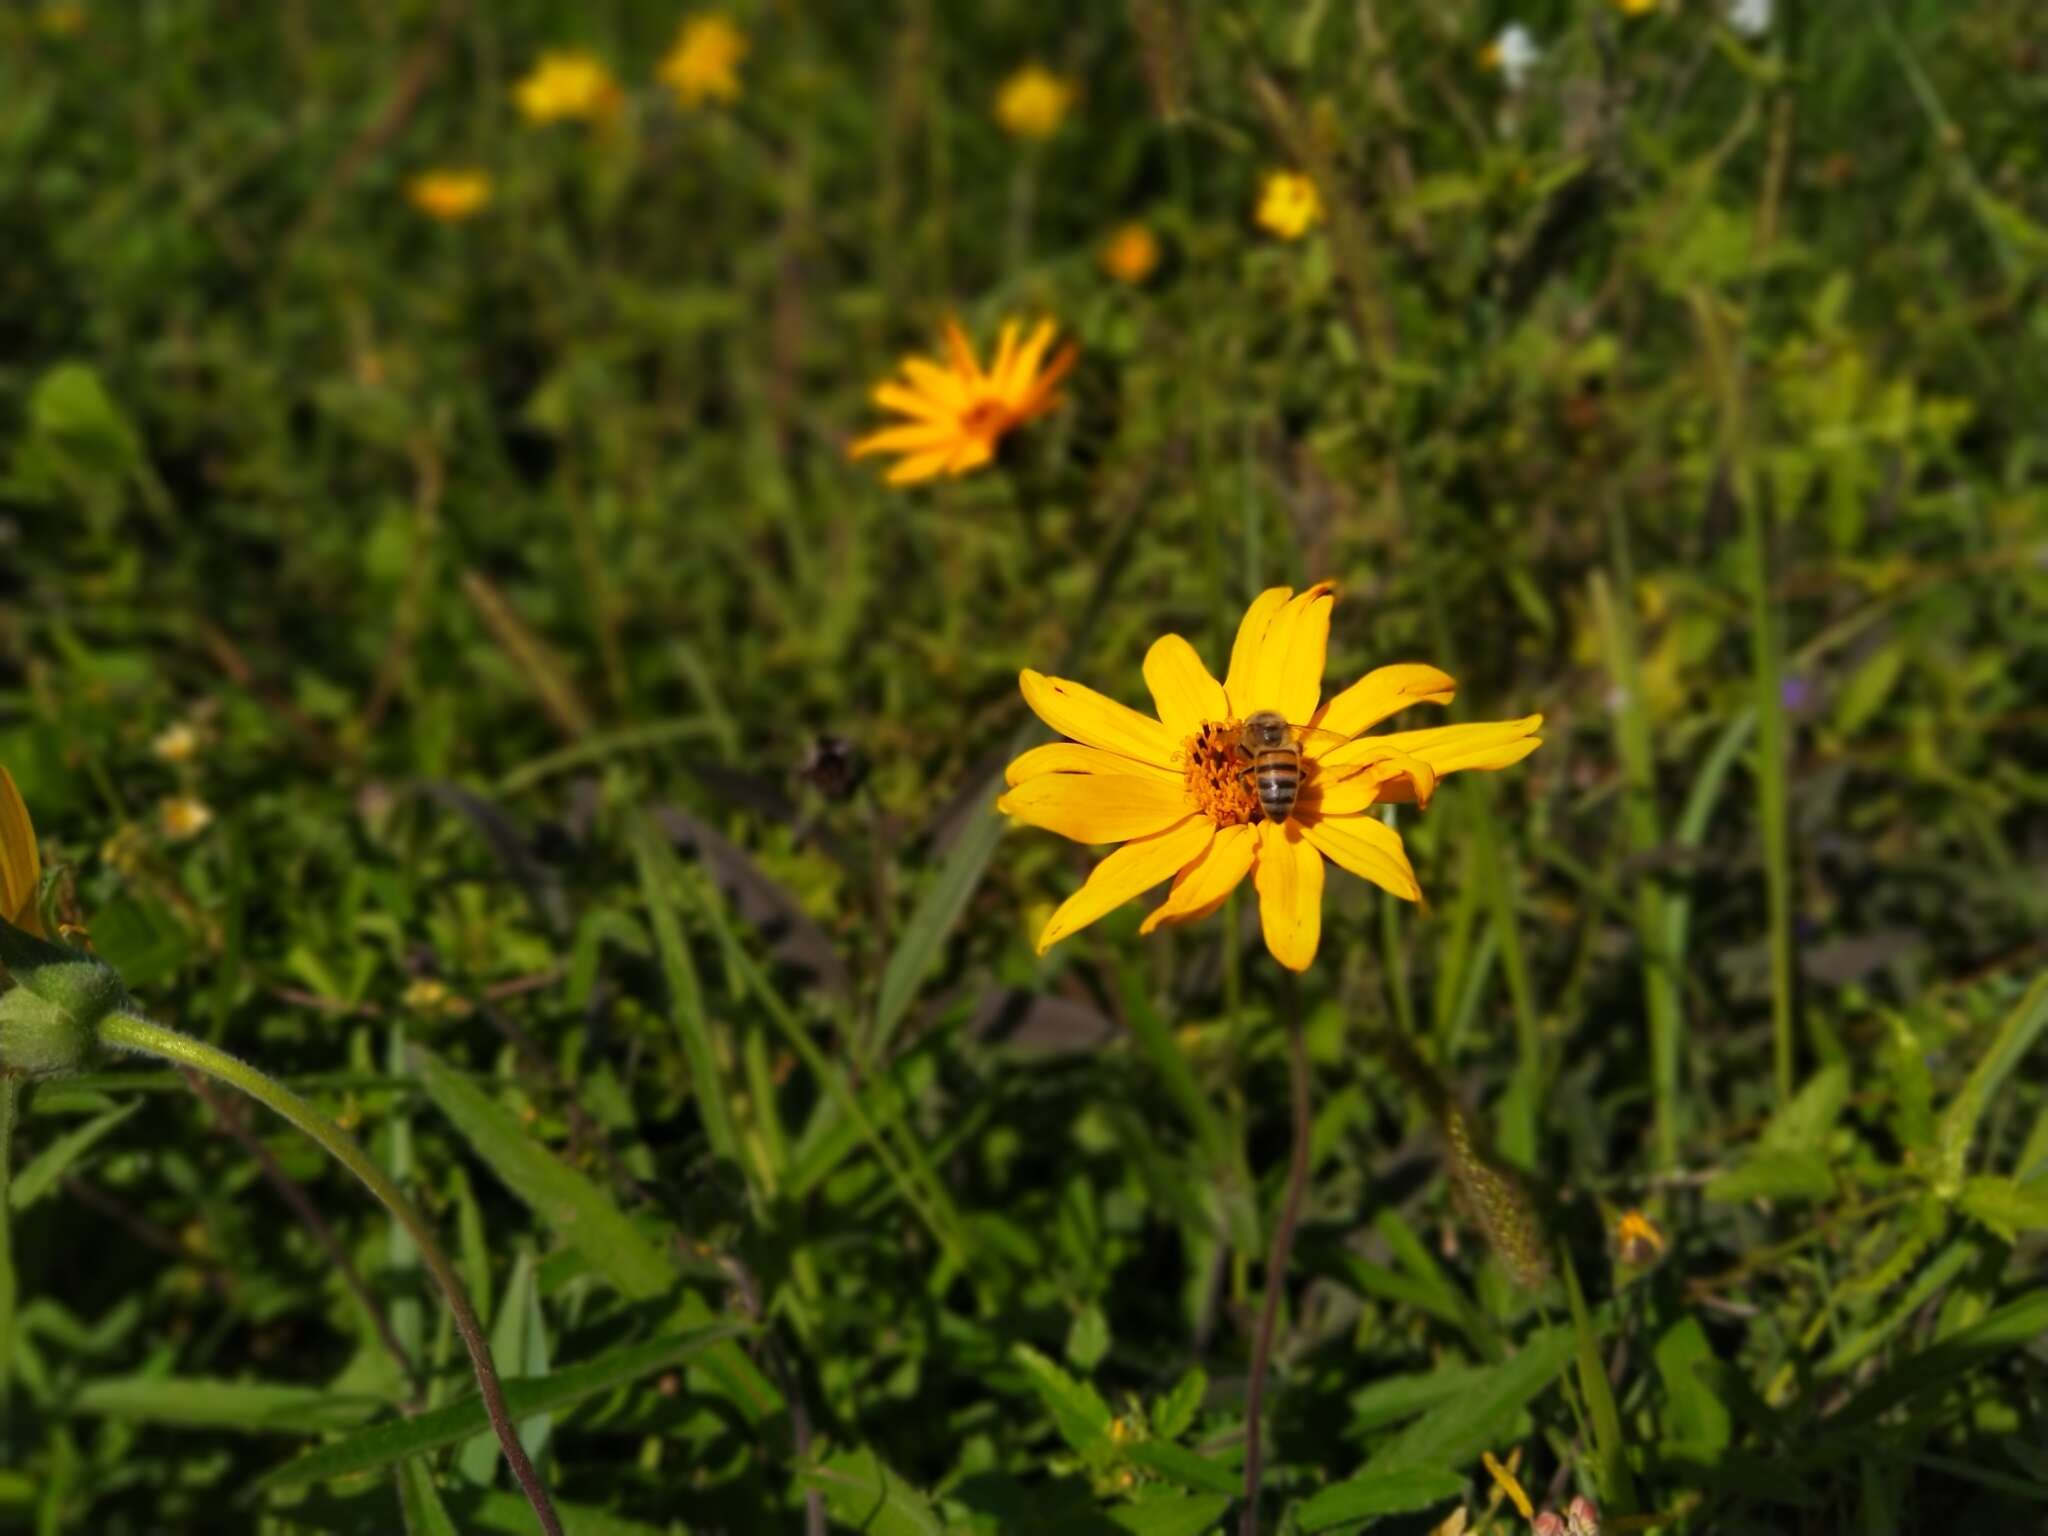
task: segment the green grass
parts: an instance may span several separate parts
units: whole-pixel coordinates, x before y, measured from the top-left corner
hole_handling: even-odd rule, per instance
[[[570,1532],[1240,1532],[1516,1530],[1478,1458],[1514,1452],[1539,1507],[1592,1495],[1615,1527],[1694,1533],[2034,1531],[2048,1518],[2039,1335],[2048,1314],[2044,718],[2048,652],[2045,53],[2025,0],[1779,0],[1773,31],[1744,40],[1703,0],[1628,19],[1609,3],[733,4],[751,44],[737,103],[686,113],[654,81],[683,10],[631,3],[102,4],[68,33],[37,3],[0,9],[0,743],[54,870],[48,901],[200,1063],[251,1061],[352,1134],[447,1254],[430,1253],[317,1144],[250,1104],[233,1128],[181,1078],[129,1054],[0,1088],[0,1529],[47,1533],[532,1531],[433,1278],[459,1275],[505,1372],[509,1407]],[[1142,704],[1145,646],[1179,631],[1218,669],[1254,593],[1336,579],[1328,685],[1411,659],[1457,676],[1453,721],[1547,717],[1535,756],[1392,812],[1428,899],[1416,908],[1333,871],[1315,965],[1293,986],[1267,956],[1249,888],[1206,922],[1140,938],[1135,903],[1037,957],[1031,940],[1099,854],[995,814],[1004,761],[1045,737],[1017,693],[1027,666]],[[1004,318],[1048,314],[1082,349],[1063,404],[978,475],[900,491],[844,449],[878,422],[866,392],[955,314],[985,347]],[[511,92],[543,48],[593,49],[626,90],[612,127],[525,124]],[[1290,1156],[1289,1028],[1310,1065],[1309,1162],[1269,1360],[1253,1357]],[[1007,139],[990,112],[1004,76],[1037,58],[1078,82],[1075,108],[1047,143]],[[1330,218],[1299,243],[1253,225],[1263,175],[1308,171]],[[447,226],[407,205],[412,174],[466,165],[491,175],[491,205]],[[1138,287],[1100,271],[1100,242],[1135,217],[1161,238],[1164,263]],[[1518,91],[1479,58],[1509,20],[1544,50]],[[1242,1499],[1248,1382],[1266,1372],[1258,1505]],[[13,1060],[44,1002],[21,986],[0,1001],[0,1060]],[[1668,1246],[1627,1263],[1607,1234],[1624,1210],[1649,1213]],[[865,771],[849,790],[799,771],[828,735]],[[190,837],[161,820],[172,795],[213,812]],[[174,762],[153,743],[182,721],[199,746]]]

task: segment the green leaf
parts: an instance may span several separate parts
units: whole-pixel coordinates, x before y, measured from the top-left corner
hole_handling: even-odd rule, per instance
[[[477,1495],[455,1498],[465,1532],[501,1532],[511,1536],[532,1536],[535,1526],[533,1511],[523,1495],[500,1490],[489,1490]],[[554,1505],[566,1536],[670,1536],[676,1527],[668,1524],[656,1525],[619,1516],[607,1510],[557,1501]]]
[[[25,1210],[57,1183],[64,1173],[141,1106],[142,1100],[138,1099],[101,1115],[58,1138],[31,1159],[15,1177],[8,1192],[9,1200],[15,1211]]]
[[[332,1393],[322,1388],[217,1379],[137,1376],[89,1381],[72,1396],[69,1406],[73,1413],[194,1428],[224,1428],[253,1433],[302,1434],[358,1426],[387,1406],[376,1399]]]
[[[1061,1436],[1077,1452],[1090,1452],[1107,1441],[1113,1415],[1105,1402],[1089,1383],[1077,1381],[1044,1355],[1027,1345],[1019,1344],[1012,1349],[1012,1358],[1023,1368],[1034,1390],[1050,1413]]]
[[[398,1464],[396,1471],[399,1500],[407,1536],[459,1536],[459,1532],[442,1501],[433,1480],[431,1470],[424,1458],[410,1458]]]
[[[1232,1502],[1231,1496],[1224,1494],[1185,1494],[1167,1493],[1108,1511],[1109,1519],[1115,1526],[1136,1536],[1205,1536],[1214,1530]]]
[[[255,1488],[285,1487],[361,1473],[465,1440],[490,1424],[480,1397],[473,1395],[413,1417],[379,1423],[307,1453],[259,1478]],[[543,1377],[517,1379],[503,1383],[506,1405],[515,1421],[567,1408],[595,1394],[623,1386],[683,1361],[743,1331],[730,1325],[666,1336],[617,1350]]]
[[[883,971],[865,1051],[868,1060],[883,1059],[904,1016],[946,938],[977,886],[1006,824],[992,806],[1004,787],[1000,772],[984,784],[980,808],[957,837],[903,929]]]
[[[1834,1179],[1825,1157],[1814,1152],[1760,1152],[1732,1169],[1715,1176],[1704,1188],[1705,1199],[1716,1202],[1731,1203],[1760,1198],[1780,1200],[1819,1200],[1829,1198],[1835,1191]]]
[[[549,1365],[545,1327],[536,1280],[537,1267],[530,1246],[522,1245],[508,1276],[490,1342],[493,1361],[503,1379],[545,1375]],[[502,1450],[494,1433],[486,1432],[470,1439],[458,1452],[457,1465],[463,1477],[475,1486],[489,1485],[502,1461]],[[538,1464],[545,1450],[553,1421],[545,1415],[518,1424],[518,1435],[531,1460]]]
[[[1670,1426],[1677,1439],[1715,1453],[1729,1445],[1732,1434],[1731,1415],[1696,1367],[1715,1358],[1705,1331],[1698,1319],[1690,1314],[1679,1317],[1658,1339],[1653,1357],[1670,1403]]]
[[[1155,1435],[1165,1439],[1176,1439],[1191,1427],[1206,1395],[1208,1380],[1204,1371],[1198,1366],[1189,1370],[1169,1393],[1155,1401],[1150,1417],[1150,1425]]]
[[[1313,1533],[1366,1518],[1423,1510],[1459,1496],[1465,1488],[1465,1478],[1446,1469],[1401,1465],[1380,1470],[1375,1465],[1360,1476],[1326,1487],[1296,1509],[1296,1524],[1303,1533]]]
[[[1617,1405],[1600,1349],[1600,1340],[1587,1309],[1574,1264],[1567,1253],[1563,1261],[1563,1277],[1573,1322],[1573,1338],[1580,1388],[1589,1409],[1601,1470],[1600,1481],[1604,1499],[1616,1506],[1614,1513],[1634,1514],[1636,1501]]]
[[[1849,1099],[1850,1081],[1847,1064],[1836,1062],[1820,1069],[1792,1098],[1772,1115],[1757,1143],[1760,1152],[1819,1152]]]
[[[1464,1393],[1489,1375],[1488,1366],[1454,1367],[1384,1378],[1350,1395],[1351,1430],[1363,1432],[1397,1423]]]
[[[1852,736],[1882,708],[1892,693],[1902,673],[1907,654],[1905,646],[1895,641],[1879,648],[1860,665],[1844,685],[1835,703],[1833,723],[1836,731],[1845,737]]]
[[[1233,1494],[1243,1486],[1241,1473],[1170,1441],[1154,1439],[1135,1443],[1127,1448],[1129,1459],[1150,1469],[1169,1481],[1192,1490]]]
[[[2039,1183],[2023,1185],[2008,1177],[1981,1176],[1968,1179],[1956,1200],[1959,1209],[1991,1230],[2008,1244],[2015,1242],[2020,1233],[2048,1229],[2048,1184]]]
[[[515,1116],[425,1049],[416,1046],[413,1055],[426,1093],[506,1185],[551,1229],[578,1248],[590,1266],[630,1299],[643,1300],[663,1295],[676,1283],[677,1275],[658,1248],[648,1242],[596,1184],[564,1163],[528,1135]]]
[[[797,1470],[798,1485],[820,1492],[836,1523],[868,1536],[943,1536],[944,1526],[926,1497],[891,1470],[866,1446],[833,1453]]]
[[[1828,1422],[1833,1429],[1846,1430],[1868,1425],[1896,1406],[1912,1399],[1930,1401],[1950,1379],[1969,1373],[1989,1359],[2028,1347],[2048,1328],[2048,1289],[2034,1290],[1923,1351],[1896,1362]],[[1922,1424],[1932,1417],[1931,1411],[1919,1417]]]
[[[1935,1189],[1945,1198],[1953,1199],[1962,1187],[1969,1150],[1980,1118],[1992,1097],[2048,1024],[2048,973],[2042,974],[2001,1023],[1997,1036],[1942,1116],[1938,1127]]]
[[[1481,1452],[1496,1443],[1522,1409],[1555,1380],[1570,1358],[1574,1342],[1571,1329],[1556,1327],[1535,1335],[1503,1363],[1487,1368],[1480,1379],[1409,1426],[1373,1458],[1372,1469],[1383,1472],[1395,1469],[1465,1467],[1476,1462]]]

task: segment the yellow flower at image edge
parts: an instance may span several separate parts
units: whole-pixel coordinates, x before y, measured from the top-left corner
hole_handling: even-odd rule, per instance
[[[606,121],[616,115],[623,102],[622,92],[605,64],[593,54],[579,51],[551,51],[542,53],[531,72],[515,86],[515,101],[521,113],[532,123],[547,123],[561,120]]]
[[[736,101],[742,92],[737,69],[750,49],[747,39],[734,23],[723,14],[703,13],[685,19],[674,45],[658,66],[658,78],[673,91],[682,107],[694,107],[707,100]]]
[[[1413,703],[1449,703],[1454,680],[1433,666],[1408,664],[1380,667],[1326,702],[1320,698],[1334,587],[1326,581],[1300,592],[1269,588],[1250,605],[1235,639],[1225,680],[1217,682],[1185,638],[1165,635],[1148,650],[1142,669],[1159,717],[1147,716],[1079,684],[1025,670],[1020,681],[1027,704],[1066,741],[1035,748],[1010,763],[998,809],[1022,821],[1086,843],[1120,843],[1054,913],[1036,940],[1040,952],[1170,877],[1172,891],[1145,919],[1140,932],[1207,917],[1248,874],[1257,893],[1267,948],[1288,969],[1306,970],[1318,949],[1325,860],[1410,901],[1421,894],[1400,837],[1372,812],[1381,803],[1413,801],[1426,806],[1440,777],[1456,771],[1503,769],[1537,748],[1540,714],[1505,722],[1453,725],[1367,737],[1360,734]],[[1302,728],[1302,778],[1293,811],[1281,824],[1266,820],[1237,748],[1244,720],[1268,710]]]
[[[1075,92],[1072,84],[1039,64],[1033,63],[1020,68],[1003,83],[996,98],[995,115],[1002,128],[1013,137],[1046,140],[1056,133],[1071,105]]]
[[[984,371],[956,321],[946,323],[947,356],[943,360],[912,356],[903,361],[898,378],[884,380],[871,392],[873,403],[910,419],[870,434],[850,445],[849,456],[855,459],[881,453],[901,456],[886,478],[892,484],[907,484],[943,475],[956,477],[990,462],[1002,437],[1014,428],[1051,411],[1060,403],[1056,387],[1075,361],[1078,349],[1070,342],[1046,361],[1057,327],[1043,319],[1024,340],[1019,321],[1004,323],[993,362]]]
[[[213,821],[213,812],[203,801],[191,796],[172,796],[163,800],[160,809],[160,820],[164,834],[174,840],[181,840],[195,836]]]
[[[1157,268],[1161,255],[1158,239],[1149,227],[1141,222],[1133,221],[1116,228],[1100,248],[1098,258],[1103,271],[1115,280],[1131,285],[1142,284]]]
[[[1325,218],[1325,210],[1314,182],[1306,175],[1295,172],[1272,172],[1265,178],[1254,220],[1262,228],[1282,239],[1289,240],[1299,239]]]
[[[443,170],[426,172],[413,177],[406,184],[406,197],[414,208],[430,217],[443,222],[460,222],[481,211],[490,201],[492,186],[489,176],[480,171]]]
[[[45,936],[37,910],[37,895],[41,877],[41,867],[35,834],[24,802],[7,768],[0,766],[0,917],[37,937]]]

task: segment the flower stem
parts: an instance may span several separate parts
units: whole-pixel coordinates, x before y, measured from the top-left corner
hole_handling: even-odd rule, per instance
[[[1240,1536],[1259,1536],[1258,1501],[1263,1474],[1262,1415],[1265,1385],[1292,1246],[1309,1169],[1312,1122],[1308,1067],[1298,1002],[1289,976],[1288,1037],[1293,1139],[1286,1185],[1266,1267],[1265,1295],[1254,1341],[1247,1392],[1244,1503],[1239,1526]]]
[[[287,1087],[252,1066],[217,1048],[131,1013],[115,1012],[101,1021],[96,1034],[103,1045],[145,1053],[204,1073],[238,1089],[280,1115],[324,1148],[359,1179],[410,1235],[444,1296],[469,1353],[483,1404],[512,1471],[547,1536],[562,1536],[562,1528],[547,1491],[517,1437],[483,1331],[461,1281],[424,1219],[382,1169],[336,1124]]]

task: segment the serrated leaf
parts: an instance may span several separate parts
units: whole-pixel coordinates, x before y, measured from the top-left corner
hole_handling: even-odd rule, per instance
[[[866,1536],[943,1536],[944,1526],[926,1497],[883,1463],[870,1448],[860,1447],[833,1453],[796,1471],[799,1485],[820,1492],[836,1523]]]
[[[1534,1336],[1513,1356],[1490,1368],[1461,1394],[1445,1402],[1408,1427],[1373,1458],[1372,1469],[1383,1473],[1398,1468],[1460,1468],[1475,1464],[1481,1451],[1496,1443],[1507,1426],[1528,1403],[1554,1382],[1571,1357],[1574,1342],[1571,1329],[1557,1326]]]
[[[1849,1071],[1845,1063],[1835,1062],[1819,1070],[1802,1086],[1795,1096],[1773,1114],[1758,1141],[1759,1150],[1778,1152],[1817,1152],[1823,1148],[1827,1136],[1846,1105],[1850,1089]]]
[[[1023,1368],[1033,1388],[1050,1413],[1061,1436],[1077,1452],[1090,1452],[1106,1442],[1113,1415],[1100,1395],[1088,1383],[1077,1381],[1042,1353],[1024,1344],[1014,1346],[1011,1357]]]
[[[2048,973],[2042,974],[2004,1019],[1994,1040],[1941,1117],[1937,1133],[1935,1184],[1937,1192],[1952,1198],[1962,1185],[1970,1146],[1983,1111],[1995,1093],[2048,1024]]]
[[[317,1387],[199,1378],[137,1376],[89,1381],[72,1396],[68,1405],[73,1413],[194,1428],[227,1428],[251,1433],[302,1434],[359,1426],[387,1406],[377,1399],[333,1393]]]
[[[1296,1509],[1296,1524],[1303,1533],[1318,1532],[1361,1519],[1423,1510],[1461,1495],[1465,1487],[1465,1478],[1446,1469],[1409,1466],[1376,1470],[1370,1468],[1360,1476],[1328,1486]]]
[[[1981,1176],[1968,1179],[1956,1200],[1959,1209],[1988,1228],[2009,1244],[2015,1242],[2020,1233],[2048,1229],[2048,1184],[2023,1185],[2008,1177]]]
[[[1206,1395],[1208,1379],[1199,1366],[1190,1369],[1166,1395],[1155,1401],[1150,1417],[1151,1428],[1156,1435],[1165,1439],[1177,1439],[1192,1425]]]
[[[1827,1422],[1833,1429],[1848,1430],[1867,1425],[1909,1399],[1930,1403],[1949,1380],[1973,1370],[1988,1359],[2030,1346],[2048,1329],[2048,1289],[2035,1289],[1922,1351],[1896,1362]]]
[[[413,1055],[426,1093],[494,1172],[544,1223],[581,1252],[589,1266],[631,1299],[642,1300],[662,1295],[674,1285],[678,1276],[660,1251],[638,1232],[602,1189],[529,1136],[516,1117],[425,1048],[415,1047]]]
[[[379,1423],[309,1452],[257,1479],[257,1489],[291,1486],[357,1474],[465,1440],[490,1424],[480,1398],[474,1394],[411,1418]],[[565,1409],[593,1395],[619,1387],[683,1361],[743,1331],[733,1326],[720,1326],[666,1336],[617,1350],[546,1376],[507,1381],[502,1385],[507,1407],[515,1421]]]

